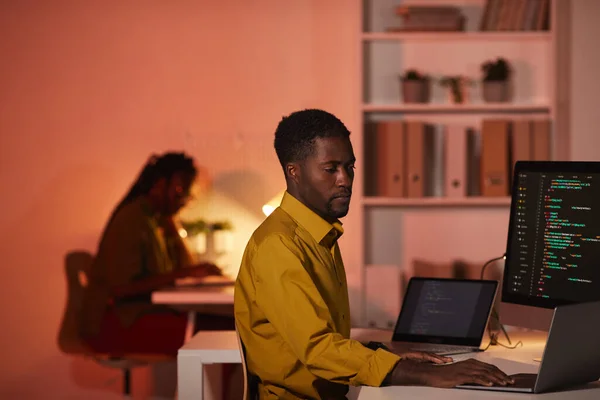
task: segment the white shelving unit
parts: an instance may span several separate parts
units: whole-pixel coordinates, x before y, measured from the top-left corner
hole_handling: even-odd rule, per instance
[[[389,119],[417,119],[435,123],[458,122],[478,128],[483,118],[494,116],[517,118],[551,118],[553,127],[552,142],[554,159],[568,159],[569,132],[561,128],[568,126],[569,106],[569,84],[564,77],[568,69],[568,25],[571,0],[550,0],[550,30],[535,32],[504,31],[500,32],[478,32],[486,0],[363,0],[362,28],[359,34],[361,97],[358,105],[360,126],[368,122]],[[389,279],[377,278],[377,282],[389,282],[390,287],[380,289],[382,296],[397,288],[398,276],[390,266],[397,266],[399,271],[409,268],[413,259],[441,262],[460,259],[472,262],[481,262],[503,253],[506,243],[510,198],[471,197],[459,198],[430,197],[416,198],[366,197],[362,182],[355,191],[354,200],[360,204],[360,213],[355,218],[362,233],[359,243],[352,243],[360,249],[362,290],[364,295],[368,289],[373,293],[372,285],[367,282],[370,270],[390,274]],[[416,69],[436,79],[445,75],[463,75],[477,81],[482,77],[480,67],[483,61],[503,57],[509,61],[513,70],[514,97],[512,102],[493,104],[482,102],[480,94],[481,88],[477,83],[470,90],[465,104],[451,104],[445,88],[434,85],[431,102],[427,104],[405,104],[401,102],[399,76],[408,69]],[[401,5],[454,5],[460,7],[467,19],[465,32],[386,32],[387,28],[398,26],[400,19],[395,13],[395,7]],[[363,325],[389,327],[389,321],[371,321],[368,316],[393,315],[397,310],[381,310],[389,305],[389,301],[364,297]],[[365,147],[365,129],[353,134],[353,142],[361,142],[356,148],[360,153]],[[358,168],[355,179],[365,183],[367,168]]]

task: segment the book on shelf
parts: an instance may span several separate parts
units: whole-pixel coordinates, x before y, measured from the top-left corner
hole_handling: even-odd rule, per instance
[[[485,6],[481,21],[480,28],[481,31],[544,31],[549,29],[550,9],[550,0],[487,0]]]
[[[395,13],[402,18],[401,26],[388,28],[388,32],[421,32],[444,31],[463,31],[465,26],[465,18],[462,14],[460,8],[449,6],[398,6]]]
[[[462,124],[433,124],[420,121],[407,121],[397,120],[370,122],[365,130],[365,192],[367,196],[391,198],[410,198],[443,197],[457,199],[469,197],[507,197],[510,193],[512,174],[515,162],[519,160],[549,160],[551,156],[551,119],[531,119],[489,118],[483,120],[480,128]]]

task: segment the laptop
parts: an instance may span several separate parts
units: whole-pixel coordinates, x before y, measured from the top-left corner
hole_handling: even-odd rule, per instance
[[[493,386],[487,387],[471,384],[457,386],[458,388],[512,392],[535,393],[541,393],[586,384],[600,379],[600,307],[600,302],[591,302],[559,306],[555,308],[552,321],[538,374],[519,374],[511,375],[516,382],[508,386]]]
[[[403,305],[394,330],[391,342],[384,344],[394,351],[421,351],[445,355],[463,354],[479,351],[485,330],[494,302],[499,282],[491,280],[477,280],[415,277],[410,279],[404,298]]]

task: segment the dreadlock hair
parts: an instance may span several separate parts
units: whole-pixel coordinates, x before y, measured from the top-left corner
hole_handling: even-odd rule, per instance
[[[285,167],[287,163],[305,160],[312,153],[314,143],[317,138],[338,137],[343,137],[348,138],[350,133],[342,121],[332,114],[322,110],[316,109],[307,109],[295,112],[283,118],[279,123],[275,133],[274,147],[280,163],[285,173]]]
[[[169,181],[174,174],[178,173],[182,173],[194,178],[197,173],[197,169],[192,158],[183,153],[175,152],[168,152],[159,156],[152,155],[125,196],[117,206],[113,212],[110,219],[111,220],[117,212],[123,207],[141,196],[148,194],[151,189],[157,181],[164,178]]]

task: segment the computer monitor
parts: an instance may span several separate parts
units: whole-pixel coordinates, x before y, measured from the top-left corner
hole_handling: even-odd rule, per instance
[[[600,162],[516,162],[512,186],[512,197],[500,312],[501,321],[505,324],[540,330],[549,330],[553,307],[564,304],[600,300]]]

